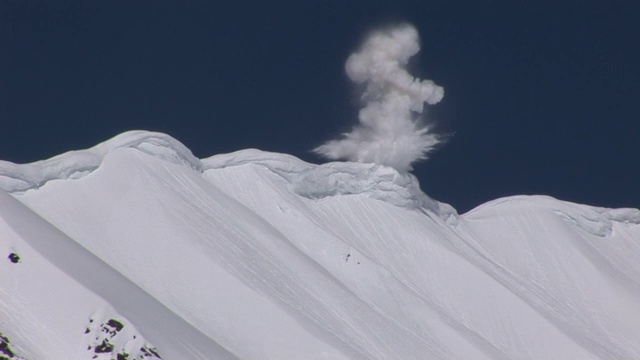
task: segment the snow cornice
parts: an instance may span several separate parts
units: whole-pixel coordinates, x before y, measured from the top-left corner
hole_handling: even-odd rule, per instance
[[[423,193],[415,176],[408,173],[401,173],[390,167],[374,164],[347,162],[334,162],[318,165],[307,163],[291,155],[249,149],[214,156],[201,160],[195,157],[190,150],[177,140],[167,134],[139,130],[126,132],[88,149],[67,152],[49,159],[26,164],[17,164],[6,161],[0,161],[0,188],[10,193],[21,193],[41,187],[49,181],[58,180],[79,179],[98,169],[107,155],[115,150],[126,148],[138,150],[155,158],[192,169],[199,172],[249,164],[266,169],[284,179],[298,195],[312,199],[319,199],[341,195],[362,195],[384,201],[397,206],[413,210],[426,209],[446,218],[457,213],[451,206],[437,202]]]
[[[48,159],[26,164],[18,164],[0,160],[0,188],[10,193],[18,193],[39,188],[49,181],[54,180],[78,179],[92,172],[100,166],[105,156],[116,149],[125,148],[134,148],[155,157],[169,162],[186,166],[198,171],[202,171],[202,163],[182,143],[168,135],[162,133],[137,130],[126,132],[88,149],[67,152]]]

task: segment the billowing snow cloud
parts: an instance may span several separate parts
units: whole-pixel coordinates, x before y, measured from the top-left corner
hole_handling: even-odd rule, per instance
[[[415,28],[407,23],[402,25],[372,33],[364,42],[359,51],[349,56],[345,65],[346,73],[353,82],[365,85],[362,98],[365,103],[359,114],[359,123],[349,133],[343,134],[342,138],[330,141],[318,147],[313,151],[330,159],[345,159],[350,161],[374,163],[390,166],[402,172],[411,170],[414,162],[426,159],[428,154],[439,141],[439,137],[430,131],[429,127],[423,124],[420,116],[424,108],[425,102],[431,105],[438,103],[444,97],[444,89],[430,80],[421,80],[410,75],[405,68],[410,58],[420,50],[419,37]]]

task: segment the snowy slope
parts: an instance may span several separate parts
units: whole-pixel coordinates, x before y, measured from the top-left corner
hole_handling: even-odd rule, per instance
[[[2,236],[1,251],[13,254],[20,258],[14,262],[2,262],[0,276],[3,306],[0,310],[3,333],[19,343],[29,344],[23,351],[24,357],[33,359],[94,358],[110,358],[119,354],[128,354],[134,358],[146,353],[153,355],[154,348],[142,337],[134,326],[144,327],[146,336],[155,342],[165,344],[162,352],[177,357],[209,358],[197,354],[215,354],[219,358],[233,358],[226,351],[199,332],[133,283],[9,195],[1,191],[0,196],[0,232]]]
[[[249,150],[199,160],[175,139],[160,133],[128,132],[88,150],[67,153],[48,160],[22,166],[0,161],[0,186],[19,201],[0,193],[0,251],[0,331],[10,339],[13,351],[26,358],[84,359],[93,356],[97,344],[83,333],[92,318],[103,324],[115,318],[127,325],[110,340],[115,348],[104,359],[125,351],[141,357],[140,348],[156,348],[161,358],[335,359],[640,359],[640,211],[636,209],[604,209],[568,203],[545,197],[515,197],[496,200],[463,215],[421,193],[416,178],[379,165],[352,163],[308,164],[292,156]],[[7,257],[11,253],[20,254],[21,262],[13,264]]]

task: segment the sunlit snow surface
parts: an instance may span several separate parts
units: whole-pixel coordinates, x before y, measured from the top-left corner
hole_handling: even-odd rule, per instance
[[[160,133],[128,132],[88,150],[67,153],[52,159],[25,165],[0,162],[0,186],[14,197],[0,193],[0,333],[9,339],[15,359],[110,359],[126,352],[130,359],[153,358],[152,350],[164,359],[467,359],[640,359],[640,211],[636,209],[606,209],[569,203],[542,196],[521,196],[495,200],[462,215],[421,193],[416,178],[382,166],[352,163],[308,164],[292,156],[249,150],[199,160],[177,140]],[[99,353],[105,340],[112,348]]]

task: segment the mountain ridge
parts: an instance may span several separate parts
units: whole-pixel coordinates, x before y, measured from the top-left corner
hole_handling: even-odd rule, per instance
[[[215,344],[219,356],[253,359],[309,358],[314,359],[519,359],[559,358],[620,359],[640,357],[640,347],[632,340],[640,335],[640,271],[636,262],[640,254],[640,209],[608,209],[570,203],[543,196],[519,196],[497,199],[460,215],[422,193],[415,178],[387,167],[355,163],[310,164],[289,155],[249,149],[199,160],[168,135],[135,131],[93,148],[26,165],[0,163],[1,184],[12,191],[0,198],[0,229],[36,227],[44,221],[63,235],[35,234],[47,247],[64,249],[61,242],[76,243],[87,263],[83,268],[60,253],[29,249],[35,238],[26,232],[2,231],[0,274],[0,301],[0,313],[15,320],[0,323],[0,332],[11,338],[11,345],[23,357],[46,353],[46,347],[25,335],[31,331],[57,345],[59,357],[110,359],[125,351],[144,353],[122,336],[112,338],[112,352],[95,353],[100,341],[82,334],[97,308],[113,305],[126,311],[104,315],[101,323],[116,319],[151,342],[163,358],[211,359],[201,351],[184,351],[190,340],[171,341],[172,321],[194,328],[203,344]],[[147,294],[137,304],[142,307],[148,300],[163,305],[171,321],[153,330],[147,319],[110,292],[99,292],[77,279],[104,278],[103,263],[116,275],[108,280],[112,287],[135,285]],[[41,281],[65,283],[72,301],[54,296],[50,305],[40,303],[42,295],[16,279],[29,280],[24,270]],[[42,324],[62,323],[70,331],[57,334],[41,333],[26,320],[40,317],[51,306]],[[87,172],[64,170],[62,165],[76,165]],[[11,263],[10,254],[20,255],[20,263]],[[33,308],[19,304],[20,293]],[[82,302],[86,307],[69,307],[67,303]]]
[[[0,188],[10,193],[19,193],[38,188],[50,181],[81,178],[95,171],[102,163],[108,154],[121,148],[132,148],[162,160],[188,167],[199,172],[229,166],[239,166],[250,163],[264,166],[291,182],[299,195],[314,198],[319,198],[336,195],[367,193],[371,196],[397,205],[416,209],[422,207],[427,208],[444,216],[458,215],[451,206],[433,200],[421,191],[417,179],[409,173],[400,173],[394,169],[381,165],[344,162],[336,162],[319,165],[310,164],[290,155],[263,151],[255,149],[246,149],[227,154],[215,155],[201,160],[197,158],[181,143],[169,135],[162,133],[136,130],[123,133],[88,149],[71,151],[48,159],[26,164],[17,164],[0,160]]]

